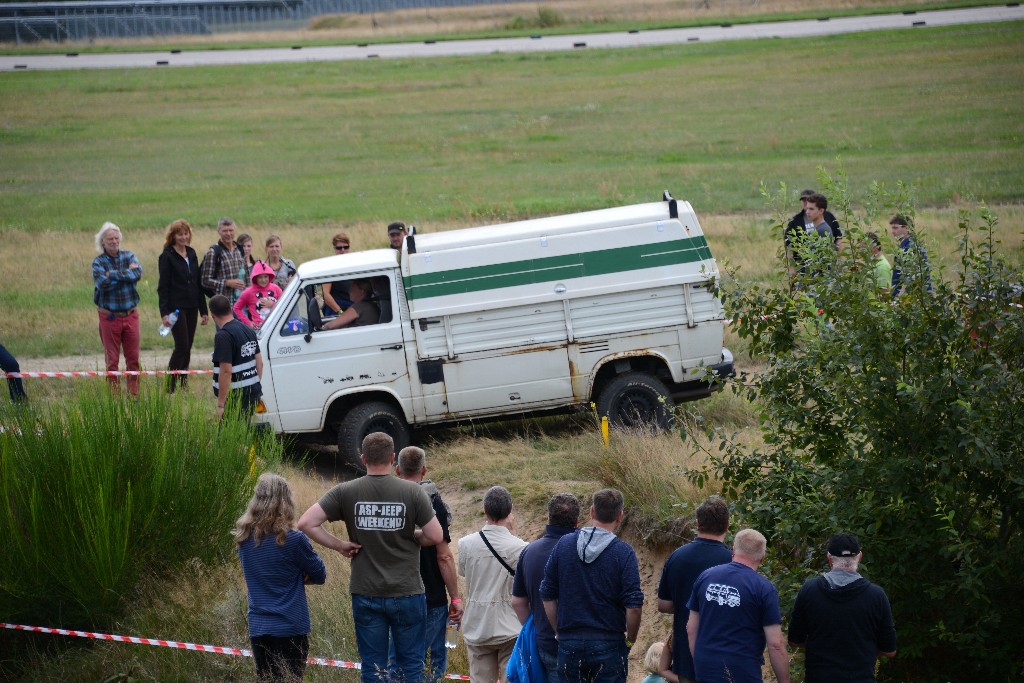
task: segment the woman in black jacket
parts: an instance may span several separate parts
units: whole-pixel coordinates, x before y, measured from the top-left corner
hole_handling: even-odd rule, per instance
[[[178,219],[169,224],[166,230],[164,249],[158,260],[159,279],[157,288],[160,314],[164,325],[168,324],[168,317],[176,308],[179,312],[178,321],[170,328],[175,344],[168,365],[168,370],[188,370],[197,321],[200,316],[202,325],[208,324],[208,312],[205,298],[200,289],[200,266],[196,252],[190,246],[192,234],[191,226],[183,219]],[[187,375],[169,375],[168,391],[174,393],[177,384],[187,385]]]

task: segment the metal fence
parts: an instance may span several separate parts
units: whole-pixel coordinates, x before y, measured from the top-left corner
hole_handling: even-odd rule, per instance
[[[0,2],[0,42],[87,41],[102,38],[127,38],[258,30],[294,29],[303,28],[311,17],[327,14],[381,14],[383,19],[400,10],[481,5],[505,5],[519,3],[523,0],[99,0],[94,2],[86,1],[10,3]],[[756,5],[760,0],[689,0],[694,9],[728,5]],[[546,4],[557,8],[558,0],[548,0]]]

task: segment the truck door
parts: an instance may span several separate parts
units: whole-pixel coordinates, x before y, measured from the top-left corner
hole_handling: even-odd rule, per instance
[[[400,317],[393,309],[392,302],[396,301],[394,273],[386,271],[361,274],[345,282],[350,285],[357,280],[369,283],[374,292],[367,298],[378,315],[363,314],[367,324],[353,324],[336,329],[315,329],[315,318],[321,310],[315,297],[321,290],[322,283],[313,281],[304,285],[287,316],[277,319],[282,321],[273,332],[268,346],[274,381],[275,402],[284,422],[292,426],[291,431],[315,431],[322,428],[327,408],[335,396],[372,385],[389,389],[408,407],[409,382]],[[320,323],[327,324],[333,317],[322,317]]]
[[[557,301],[416,320],[420,358],[437,358],[443,375],[448,412],[462,415],[511,413],[565,404],[572,396],[563,304]]]

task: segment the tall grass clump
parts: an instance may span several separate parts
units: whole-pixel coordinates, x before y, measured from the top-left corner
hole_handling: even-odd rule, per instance
[[[711,492],[696,486],[685,478],[685,471],[703,461],[702,456],[672,433],[652,433],[645,431],[613,430],[608,445],[597,458],[596,473],[602,484],[622,490],[629,513],[628,525],[651,546],[675,546],[693,537],[688,520],[693,507]]]
[[[5,408],[0,411],[0,422],[6,428],[0,436],[0,532],[8,549],[0,555],[0,611],[8,617],[51,626],[103,626],[119,615],[127,596],[143,574],[159,576],[174,571],[191,559],[214,561],[232,549],[226,538],[262,467],[280,460],[280,446],[271,438],[255,438],[246,424],[234,419],[218,423],[211,419],[210,403],[157,391],[142,392],[138,400],[119,398],[98,387],[73,392],[64,402],[44,408]]]

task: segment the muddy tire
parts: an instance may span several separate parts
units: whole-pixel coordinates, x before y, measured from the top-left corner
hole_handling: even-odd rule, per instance
[[[599,415],[608,417],[610,425],[620,429],[649,431],[654,430],[668,430],[672,428],[674,403],[665,385],[658,379],[641,371],[615,376],[600,392],[597,402],[597,410]]]
[[[404,418],[398,410],[389,404],[381,402],[370,402],[355,406],[343,418],[338,431],[338,458],[340,462],[350,465],[361,471],[366,470],[360,460],[361,444],[366,435],[378,431],[388,433],[393,439],[396,453],[409,444],[409,429]]]

